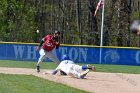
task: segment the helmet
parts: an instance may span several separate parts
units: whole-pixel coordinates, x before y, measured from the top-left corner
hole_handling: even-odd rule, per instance
[[[53,36],[53,40],[57,41],[58,42],[60,36],[60,32],[57,30],[56,29]]]
[[[70,60],[69,56],[66,54],[64,55],[63,55],[61,59],[64,60]]]
[[[55,30],[54,34],[59,34],[60,36],[60,31],[56,30]]]

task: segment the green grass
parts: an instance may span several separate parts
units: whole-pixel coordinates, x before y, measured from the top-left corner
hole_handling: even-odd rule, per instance
[[[95,64],[91,64],[94,65],[96,68],[98,73],[99,72],[104,72],[119,73],[127,73],[136,74],[140,74],[140,66],[134,66],[120,65],[107,65]],[[36,62],[21,61],[17,61],[5,60],[0,60],[0,67],[12,67],[27,68],[35,68],[36,64]],[[41,68],[44,69],[55,69],[56,66],[57,65],[52,62],[42,62],[41,64]],[[84,64],[79,64],[82,65],[86,65]]]
[[[96,68],[98,72],[105,72],[118,73],[123,73],[136,74],[140,74],[140,66],[134,66],[120,65],[95,65]]]
[[[24,61],[20,61],[6,60],[0,60],[0,67],[12,67],[25,68],[36,68],[36,62]],[[56,66],[57,65],[52,62],[42,62],[40,65],[42,69],[55,69]]]
[[[88,92],[80,90],[66,86],[67,85],[60,84],[50,81],[37,77],[30,75],[16,75],[4,74],[0,74],[0,93],[88,93]]]

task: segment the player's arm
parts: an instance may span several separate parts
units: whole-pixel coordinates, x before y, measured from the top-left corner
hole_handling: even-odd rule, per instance
[[[44,37],[40,42],[37,48],[37,50],[40,50],[40,48],[44,42]]]
[[[61,67],[63,63],[61,62],[52,73],[52,75],[54,75],[59,71],[61,70]]]
[[[53,72],[52,70],[52,75],[54,75],[59,71],[55,70]]]
[[[56,42],[56,49],[58,49],[60,45],[60,43],[58,42]]]
[[[44,37],[40,42],[39,47],[41,47],[44,42]]]

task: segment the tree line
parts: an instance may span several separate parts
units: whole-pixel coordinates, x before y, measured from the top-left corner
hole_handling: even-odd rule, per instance
[[[100,45],[100,37],[102,9],[99,9],[96,15],[97,16],[93,16],[98,0],[0,0],[0,41],[13,42],[25,42],[38,43],[43,36],[47,34],[52,34],[54,30],[59,30],[61,33],[60,43],[67,44],[90,45]],[[103,45],[106,46],[126,46],[130,47],[135,46],[140,46],[140,38],[137,36],[133,35],[130,31],[130,26],[133,21],[136,20],[140,19],[140,1],[138,0],[105,0],[104,30]],[[40,32],[38,33],[35,31],[39,30]]]

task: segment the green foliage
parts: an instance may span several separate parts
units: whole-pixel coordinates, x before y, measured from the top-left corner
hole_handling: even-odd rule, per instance
[[[27,7],[26,6],[23,2],[15,0],[4,0],[0,2],[1,6],[0,21],[1,19],[0,27],[1,25],[0,30],[1,37],[0,39],[3,41],[14,41],[31,42],[33,35],[33,31],[35,30],[34,15],[35,8],[33,6]]]
[[[49,34],[56,29],[61,31],[62,33],[61,43],[70,44],[84,44],[99,45],[100,41],[101,21],[102,9],[99,9],[95,18],[93,15],[98,1],[96,0],[80,0],[76,1],[72,0],[38,0],[0,0],[0,41],[21,42],[37,42],[41,39],[43,35]],[[137,39],[132,39],[136,37],[132,35],[131,34],[129,30],[130,26],[133,21],[134,20],[136,20],[140,19],[139,7],[138,2],[140,0],[106,0],[105,3],[105,9],[104,28],[104,32],[103,45],[120,46],[138,46],[139,44],[139,40]],[[35,30],[39,30],[41,32],[38,34],[36,34]],[[130,1],[132,2],[127,2]]]
[[[99,64],[95,65],[96,68],[97,66],[97,72],[107,72],[120,73],[125,73],[136,74],[140,74],[139,70],[140,72],[140,67],[138,66],[134,66],[120,65],[97,65]]]

